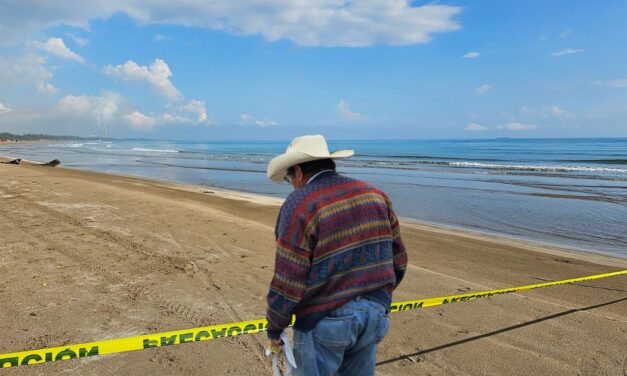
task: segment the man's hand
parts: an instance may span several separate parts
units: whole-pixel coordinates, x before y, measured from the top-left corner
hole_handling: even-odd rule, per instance
[[[269,348],[270,352],[274,354],[282,352],[281,351],[281,349],[284,343],[282,339],[278,338],[280,339],[271,339]]]

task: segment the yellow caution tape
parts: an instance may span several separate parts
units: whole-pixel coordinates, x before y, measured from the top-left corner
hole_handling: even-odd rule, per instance
[[[550,282],[527,285],[517,287],[502,289],[485,291],[447,296],[408,301],[396,302],[392,303],[390,311],[395,312],[417,308],[425,308],[445,304],[472,300],[480,298],[493,296],[551,286],[598,279],[606,278],[620,275],[627,274],[627,270],[594,275]]]
[[[0,354],[0,368],[5,368],[22,365],[28,365],[58,361],[139,350],[157,347],[175,345],[192,342],[204,341],[247,334],[258,333],[267,330],[267,321],[262,319],[238,322],[181,330],[106,340],[86,343],[69,345],[4,354]],[[391,312],[395,312],[472,300],[480,298],[551,286],[604,278],[627,274],[627,270],[556,281],[510,288],[415,300],[391,303]]]
[[[204,341],[213,339],[261,332],[267,330],[267,321],[263,319],[217,325],[151,334],[84,343],[5,354],[0,354],[0,368],[74,359],[98,355],[102,355],[132,351],[164,346],[175,345],[191,342]]]

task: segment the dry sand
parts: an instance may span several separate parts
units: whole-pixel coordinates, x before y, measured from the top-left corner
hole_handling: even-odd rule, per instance
[[[257,318],[264,316],[266,290],[272,275],[274,247],[273,231],[279,200],[119,176],[23,164],[19,166],[0,164],[0,328],[2,353]],[[393,314],[390,332],[379,348],[377,375],[624,375],[627,368],[627,276],[611,278]],[[409,267],[404,281],[394,296],[397,301],[528,284],[626,269],[627,260],[587,254],[435,227],[403,222],[402,233],[409,252]],[[226,374],[257,375],[272,374],[261,349],[266,343],[264,333],[233,338],[77,360],[2,370],[5,375],[44,374],[152,375],[157,374]]]

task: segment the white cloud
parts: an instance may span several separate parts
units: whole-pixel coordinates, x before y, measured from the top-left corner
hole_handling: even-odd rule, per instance
[[[98,133],[104,135],[108,134],[108,128],[121,124],[120,117],[133,110],[130,104],[119,94],[111,92],[105,92],[100,95],[93,96],[83,95],[67,95],[61,98],[54,106],[29,110],[40,119],[35,124],[23,118],[21,126],[26,126],[31,129],[36,128],[46,133],[59,134],[73,134],[82,135]]]
[[[618,79],[603,81],[594,81],[593,84],[604,86],[610,88],[623,88],[627,87],[627,78],[623,79]]]
[[[477,94],[482,94],[486,93],[491,90],[492,87],[490,85],[486,84],[482,84],[474,89]]]
[[[199,120],[192,119],[178,114],[165,113],[161,115],[150,116],[135,109],[121,95],[114,93],[108,92],[98,96],[88,96],[84,95],[78,96],[67,95],[60,100],[55,107],[55,111],[58,113],[91,120],[100,127],[106,127],[111,123],[122,122],[137,130],[148,131],[159,125],[168,124],[195,124],[207,120],[206,115],[202,121],[202,114],[196,113]],[[204,106],[204,102],[192,100],[188,105],[192,109],[200,111]],[[194,112],[189,109],[183,110],[187,112]]]
[[[351,110],[349,107],[348,103],[343,100],[341,100],[337,103],[336,107],[338,111],[343,118],[348,121],[353,122],[365,121],[370,118],[367,116]]]
[[[183,4],[166,0],[147,1],[143,0],[115,1],[98,0],[81,2],[31,0],[27,2],[15,1],[3,6],[0,16],[0,45],[13,45],[37,34],[48,27],[63,25],[78,27],[87,27],[90,20],[108,17],[117,12],[125,13],[141,24],[167,24],[191,27],[201,27],[239,35],[260,35],[270,41],[289,39],[302,46],[330,46],[359,47],[375,45],[404,45],[428,43],[434,33],[455,31],[461,27],[453,18],[461,11],[461,7],[432,3],[415,6],[407,0],[351,1],[327,0],[318,1],[282,0],[259,1],[255,0],[223,1],[186,0]]]
[[[103,68],[103,72],[108,75],[127,81],[136,81],[145,82],[149,84],[160,94],[171,100],[182,100],[182,95],[178,89],[174,86],[170,80],[172,73],[166,62],[160,59],[156,59],[150,66],[141,66],[131,60],[122,65],[113,66],[109,65]]]
[[[60,114],[90,119],[94,121],[100,127],[106,127],[108,123],[117,118],[120,113],[124,114],[129,111],[128,106],[123,98],[117,93],[107,92],[99,96],[91,96],[83,95],[77,96],[71,95],[67,95],[60,99],[56,105],[54,110]]]
[[[560,118],[567,118],[571,119],[575,116],[569,111],[563,109],[558,106],[554,105],[549,107],[549,112],[554,116]]]
[[[84,58],[70,50],[65,44],[62,38],[58,38],[50,38],[45,42],[32,42],[33,46],[50,54],[64,59],[75,61],[81,63],[81,64],[85,62]]]
[[[463,55],[464,58],[472,59],[477,58],[480,56],[480,52],[472,51],[470,51]]]
[[[470,123],[464,129],[467,131],[476,132],[487,131],[488,129],[488,128],[478,124],[474,123]]]
[[[83,47],[89,44],[89,40],[85,38],[80,37],[72,33],[66,33],[66,35],[72,39],[79,47]]]
[[[6,106],[1,102],[0,103],[0,115],[2,115],[8,113],[12,111],[12,109]]]
[[[153,129],[157,124],[157,120],[153,117],[144,114],[136,110],[123,115],[123,119],[133,128],[139,130],[145,131]]]
[[[524,116],[532,118],[549,118],[570,119],[574,119],[575,115],[571,112],[556,105],[552,105],[539,109],[535,109],[524,106],[520,109],[520,113]]]
[[[82,114],[86,114],[91,111],[94,98],[83,95],[79,96],[67,95],[60,99],[57,104],[57,108],[62,112]]]
[[[157,42],[168,41],[172,41],[173,39],[171,36],[158,33],[153,37],[153,41]]]
[[[208,115],[207,117],[205,102],[198,100],[191,100],[185,105],[179,107],[183,111],[197,115],[197,122],[203,122],[208,120]]]
[[[143,113],[132,106],[127,99],[114,92],[105,92],[99,95],[65,95],[55,104],[49,107],[23,108],[9,108],[0,103],[0,121],[0,129],[4,127],[18,133],[29,132],[40,132],[50,134],[92,135],[96,133],[109,134],[109,129],[131,129],[148,132],[160,126],[171,125],[195,125],[201,123],[195,118],[190,118],[177,113],[166,113],[154,115]]]
[[[38,91],[44,93],[53,94],[59,92],[59,88],[56,87],[50,83],[41,83],[43,84],[37,86]]]
[[[559,57],[575,54],[582,53],[585,51],[582,49],[573,49],[568,48],[552,52],[551,55],[555,57]]]
[[[156,118],[159,124],[182,124],[195,125],[200,124],[211,125],[215,123],[208,117],[205,102],[203,101],[192,99],[185,104],[176,106],[167,103],[166,107],[170,112],[162,114]],[[194,118],[187,116],[190,114],[195,115]]]
[[[165,124],[190,124],[195,123],[193,120],[180,115],[168,113],[163,113],[159,118],[159,122]]]
[[[46,58],[32,53],[28,53],[23,55],[9,55],[6,57],[0,54],[0,87],[21,86],[34,86],[40,93],[57,93],[59,89],[49,82],[53,77],[53,72],[45,65]]]
[[[251,115],[247,113],[244,113],[240,114],[240,120],[241,122],[246,123],[250,122],[254,120],[254,117]]]
[[[560,37],[563,38],[567,37],[573,32],[570,30],[565,30],[560,33]]]
[[[251,124],[255,125],[259,127],[270,127],[277,126],[280,124],[272,120],[261,120],[257,119],[252,115],[247,113],[243,113],[241,114],[240,115],[240,124],[244,125]]]
[[[498,126],[497,128],[505,130],[514,131],[534,130],[537,129],[537,125],[519,123],[517,122],[509,122],[504,125]]]

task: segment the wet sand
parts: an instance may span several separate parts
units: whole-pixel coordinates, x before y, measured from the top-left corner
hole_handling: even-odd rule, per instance
[[[266,290],[272,275],[274,247],[273,229],[281,200],[240,193],[75,170],[23,164],[15,165],[0,164],[0,294],[3,303],[0,311],[1,353],[258,318],[264,315]],[[561,286],[394,314],[389,334],[379,347],[377,375],[623,375],[627,366],[627,275],[613,278]],[[393,300],[405,300],[529,284],[627,269],[627,260],[579,252],[404,221],[401,230],[410,255],[407,275]],[[2,370],[8,375],[66,374],[139,375],[168,374],[221,374],[254,375],[271,374],[269,364],[261,352],[266,343],[265,333],[78,360]]]

